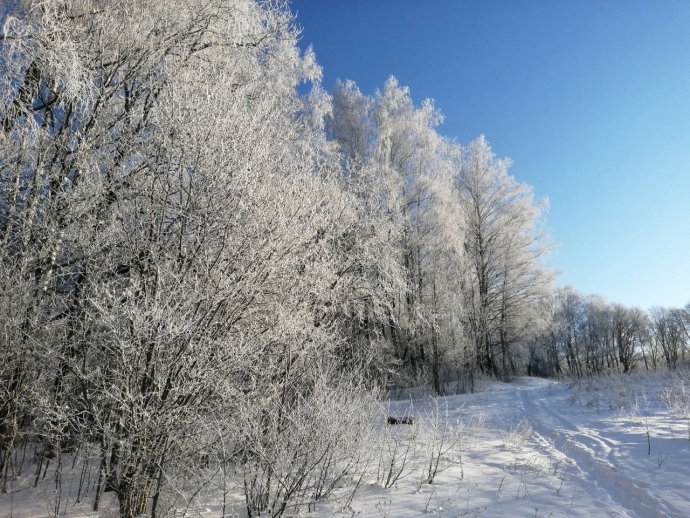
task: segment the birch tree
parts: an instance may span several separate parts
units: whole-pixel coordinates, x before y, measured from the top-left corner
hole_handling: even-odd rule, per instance
[[[396,358],[407,372],[421,374],[421,380],[425,382],[425,370],[430,368],[432,381],[437,392],[441,391],[440,372],[451,362],[446,353],[460,343],[462,335],[458,327],[460,306],[456,297],[458,273],[460,269],[463,220],[455,202],[448,197],[452,190],[453,162],[460,153],[460,147],[443,140],[433,128],[443,120],[429,99],[415,107],[407,88],[401,86],[391,77],[380,91],[370,97],[362,94],[352,81],[336,83],[333,96],[334,102],[333,113],[328,121],[328,135],[338,143],[348,184],[358,195],[383,216],[389,229],[388,240],[393,246],[397,255],[396,261],[404,275],[404,285],[391,300],[388,316],[378,324],[385,340],[391,344]]]
[[[546,208],[545,201],[535,201],[530,187],[515,181],[508,173],[509,161],[495,158],[484,138],[480,137],[467,147],[461,167],[457,174],[456,188],[459,202],[462,206],[466,225],[465,251],[467,258],[467,272],[464,292],[468,329],[475,346],[478,365],[487,374],[506,376],[516,371],[511,347],[541,326],[539,303],[549,292],[552,277],[542,261],[550,246],[542,225],[542,216]]]

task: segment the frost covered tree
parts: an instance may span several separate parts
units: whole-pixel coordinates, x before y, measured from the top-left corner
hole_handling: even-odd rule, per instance
[[[557,289],[552,305],[553,319],[548,329],[539,336],[538,340],[555,360],[558,368],[578,377],[596,375],[609,371],[628,373],[634,370],[639,363],[643,362],[647,370],[654,370],[665,361],[669,368],[673,368],[674,362],[679,360],[683,347],[683,331],[679,323],[680,311],[654,307],[648,312],[618,304],[609,303],[601,296],[581,294],[569,286]]]
[[[401,289],[390,301],[390,311],[376,326],[383,340],[389,344],[395,361],[401,364],[403,371],[424,381],[428,370],[436,391],[441,392],[441,371],[446,370],[463,339],[459,323],[458,278],[461,270],[463,221],[452,194],[453,164],[461,152],[460,147],[441,138],[434,129],[442,117],[429,100],[416,107],[407,88],[401,86],[391,77],[381,90],[370,96],[363,95],[352,81],[336,82],[333,94],[333,110],[327,125],[329,137],[338,144],[347,187],[383,218],[378,227],[387,229],[387,240],[392,248],[385,261],[395,260],[403,275]]]
[[[643,312],[638,308],[628,308],[620,304],[614,304],[612,310],[612,322],[613,334],[617,349],[619,363],[625,373],[631,372],[639,359],[638,352],[641,348],[643,337],[643,332],[646,324]]]
[[[687,339],[684,315],[683,310],[654,307],[649,311],[652,340],[655,347],[663,358],[668,368],[674,369],[682,356],[687,343]]]
[[[466,148],[440,138],[433,127],[442,119],[429,100],[415,108],[408,90],[391,78],[373,97],[364,96],[353,82],[337,82],[333,95],[333,113],[328,121],[328,135],[338,144],[346,177],[361,196],[387,216],[393,231],[390,238],[397,249],[406,278],[405,290],[391,301],[389,320],[379,323],[385,338],[391,345],[397,359],[411,372],[428,369],[436,391],[441,392],[441,371],[450,368],[480,366],[485,373],[507,375],[522,368],[515,347],[548,323],[545,310],[552,276],[543,262],[550,246],[543,225],[545,202],[535,201],[529,186],[515,182],[507,173],[508,162],[495,159],[482,137]]]
[[[0,210],[3,353],[2,427],[0,441],[4,460],[23,436],[35,441],[40,459],[59,458],[64,451],[84,450],[100,459],[95,509],[104,490],[116,492],[122,517],[162,514],[185,491],[181,479],[205,485],[202,452],[251,467],[275,441],[285,442],[294,430],[294,413],[307,405],[317,383],[325,382],[314,373],[330,371],[343,360],[343,323],[337,316],[380,312],[395,286],[396,269],[376,268],[377,258],[349,237],[362,226],[362,207],[356,196],[342,189],[338,163],[332,159],[320,124],[330,103],[317,84],[306,98],[297,97],[295,86],[305,80],[318,83],[320,71],[311,52],[299,53],[293,18],[285,3],[244,0],[192,1],[177,5],[166,1],[52,0],[25,3],[7,18],[3,29],[0,95]],[[333,383],[355,399],[363,394],[364,380],[344,375]],[[249,426],[262,433],[248,437],[241,432]],[[365,363],[375,342],[359,354]],[[358,433],[355,423],[342,429]]]
[[[457,173],[456,188],[459,202],[462,206],[466,226],[465,249],[467,270],[463,289],[467,329],[474,343],[478,365],[484,373],[506,377],[516,371],[513,345],[534,335],[546,322],[540,316],[545,313],[541,306],[550,292],[552,276],[542,261],[550,246],[542,225],[542,219],[546,206],[544,201],[535,201],[530,186],[516,182],[508,173],[509,161],[496,158],[484,138],[480,137],[466,148],[461,167]]]

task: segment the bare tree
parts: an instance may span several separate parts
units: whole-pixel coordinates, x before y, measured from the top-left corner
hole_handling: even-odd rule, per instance
[[[613,329],[618,351],[619,361],[624,373],[630,372],[634,367],[638,361],[637,350],[639,349],[641,334],[644,324],[642,311],[636,308],[630,309],[616,303],[613,307]]]

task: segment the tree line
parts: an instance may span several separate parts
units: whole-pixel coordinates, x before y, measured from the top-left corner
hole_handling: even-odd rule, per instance
[[[551,242],[544,220],[548,204],[508,173],[510,162],[496,157],[483,136],[465,147],[436,133],[442,116],[429,99],[415,106],[408,90],[391,77],[375,95],[363,95],[352,81],[337,82],[330,94],[320,86],[321,71],[311,50],[299,51],[297,29],[287,1],[189,0],[178,4],[162,0],[24,0],[3,12],[0,87],[0,471],[4,486],[20,475],[16,452],[31,450],[36,483],[52,461],[58,479],[65,454],[94,458],[93,510],[98,510],[104,492],[115,492],[122,517],[161,516],[173,509],[180,494],[192,493],[233,468],[243,482],[249,516],[267,507],[278,517],[293,500],[314,501],[325,497],[358,469],[358,438],[370,433],[361,415],[385,388],[427,384],[443,395],[449,383],[481,375],[506,379],[519,373],[586,375],[613,368],[674,366],[687,358],[688,310],[653,310],[649,315],[552,286],[555,276],[547,261]],[[298,96],[297,85],[311,83],[310,93]]]
[[[690,303],[684,308],[670,308],[654,307],[646,312],[638,308],[629,308],[621,304],[610,303],[600,296],[582,294],[569,286],[555,290],[551,305],[551,320],[548,328],[537,337],[529,349],[529,368],[531,374],[545,376],[569,375],[579,377],[597,375],[610,370],[627,373],[637,368],[651,371],[663,368],[674,369],[680,364],[687,364],[690,359]]]

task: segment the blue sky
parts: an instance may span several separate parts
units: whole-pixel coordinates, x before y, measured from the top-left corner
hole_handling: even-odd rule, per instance
[[[324,87],[330,91],[336,78],[353,79],[364,93],[373,93],[391,74],[410,89],[414,101],[432,98],[446,117],[438,132],[466,144],[483,133],[497,155],[513,159],[512,173],[518,180],[532,185],[537,195],[551,200],[548,222],[558,248],[551,261],[562,274],[557,282],[631,306],[684,306],[690,298],[690,1],[568,0],[292,0],[291,6],[303,31],[301,46],[312,45],[324,70]]]

